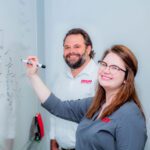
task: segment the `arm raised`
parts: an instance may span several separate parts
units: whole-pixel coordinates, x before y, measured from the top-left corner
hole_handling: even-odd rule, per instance
[[[30,56],[26,59],[30,62],[26,64],[27,68],[27,74],[30,80],[34,90],[35,90],[36,93],[42,104],[43,103],[44,103],[49,96],[50,96],[51,92],[44,83],[38,75],[38,65],[37,67],[38,62],[38,58],[35,56]]]

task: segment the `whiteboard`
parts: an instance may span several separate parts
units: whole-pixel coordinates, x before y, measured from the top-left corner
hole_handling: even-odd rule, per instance
[[[39,110],[39,104],[36,96],[32,88],[26,75],[25,66],[21,61],[22,58],[26,58],[29,55],[37,55],[37,40],[36,5],[36,1],[17,0],[9,1],[1,1],[0,10],[0,20],[1,18],[0,27],[0,90],[0,99],[1,103],[0,108],[0,121],[1,119],[0,128],[0,150],[22,150],[26,149],[29,141],[29,134],[31,124],[33,117]]]

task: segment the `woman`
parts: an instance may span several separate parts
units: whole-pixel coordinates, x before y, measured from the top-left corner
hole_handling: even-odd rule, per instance
[[[51,113],[59,117],[79,123],[79,125],[76,134],[76,150],[144,150],[145,143],[147,138],[146,131],[145,119],[143,111],[138,97],[136,91],[134,83],[134,79],[136,75],[137,71],[138,65],[137,61],[133,53],[126,47],[122,45],[115,45],[110,49],[106,50],[102,58],[99,62],[100,66],[98,76],[99,83],[96,94],[94,98],[86,98],[85,100],[71,101],[61,102],[45,85],[41,80],[37,74],[37,65],[38,61],[36,57],[31,56],[27,58],[32,64],[27,65],[27,73],[36,92],[44,107]]]

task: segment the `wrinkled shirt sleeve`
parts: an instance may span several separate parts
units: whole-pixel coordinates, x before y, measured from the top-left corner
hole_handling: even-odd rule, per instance
[[[45,109],[46,109],[51,113],[56,116],[61,118],[64,119],[75,122],[79,123],[86,113],[91,103],[92,99],[90,96],[90,98],[86,98],[81,100],[80,99],[78,100],[74,100],[62,101],[58,98],[52,93],[48,98],[42,105]]]

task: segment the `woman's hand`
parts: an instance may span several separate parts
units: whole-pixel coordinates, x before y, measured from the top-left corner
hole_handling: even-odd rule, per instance
[[[28,56],[27,58],[28,62],[26,66],[27,66],[27,74],[35,91],[41,102],[44,103],[51,93],[51,92],[44,83],[38,75],[37,73],[38,69],[38,65],[37,67],[38,62],[38,58],[35,56]]]
[[[26,66],[27,66],[27,73],[28,77],[31,77],[35,75],[36,73],[37,75],[38,68],[37,63],[38,65],[38,58],[35,56],[28,56],[27,58],[28,62]]]

